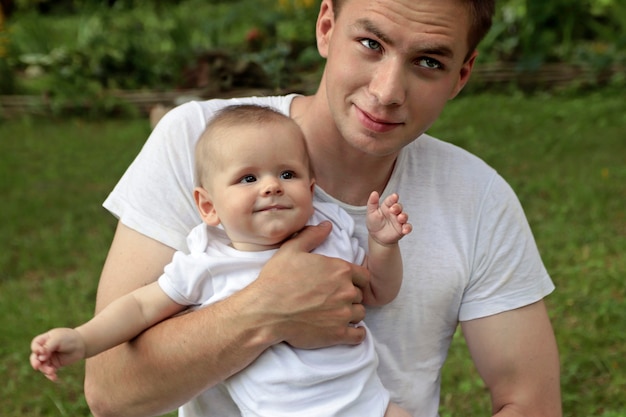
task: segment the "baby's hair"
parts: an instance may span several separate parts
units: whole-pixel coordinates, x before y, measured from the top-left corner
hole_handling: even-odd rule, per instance
[[[235,128],[239,126],[253,125],[261,129],[265,126],[272,124],[285,123],[293,123],[299,130],[299,127],[295,121],[288,116],[270,107],[266,106],[250,104],[239,104],[237,105],[229,105],[217,111],[213,117],[208,123],[196,145],[195,152],[195,182],[196,186],[203,186],[203,180],[205,177],[207,169],[207,158],[210,154],[210,147],[211,139],[216,136],[220,130],[225,129]],[[307,159],[308,161],[308,153],[305,142],[303,143]],[[294,140],[300,140],[300,138],[294,138]]]

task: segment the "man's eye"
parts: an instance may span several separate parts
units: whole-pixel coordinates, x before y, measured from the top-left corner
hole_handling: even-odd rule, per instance
[[[417,60],[417,64],[422,67],[430,69],[438,69],[442,68],[442,64],[438,61],[432,58],[426,57],[424,57]]]
[[[240,180],[241,183],[251,183],[256,181],[256,177],[252,175],[244,175]]]
[[[374,40],[367,38],[360,40],[360,43],[364,46],[369,49],[375,50],[379,50],[381,47],[380,43]]]
[[[280,178],[283,179],[292,179],[295,177],[295,173],[292,171],[284,171],[280,174]]]

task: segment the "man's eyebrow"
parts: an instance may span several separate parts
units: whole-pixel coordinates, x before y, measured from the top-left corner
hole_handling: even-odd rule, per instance
[[[454,52],[450,47],[442,45],[433,45],[418,49],[420,50],[418,51],[423,54],[439,56],[447,58],[451,58],[454,56]]]
[[[447,58],[452,58],[454,54],[453,50],[447,45],[431,43],[433,44],[426,44],[414,49],[416,53],[439,56]],[[385,43],[392,45],[395,43],[386,35],[370,20],[365,18],[362,18],[357,20],[353,26],[359,30],[364,30],[372,34]]]
[[[365,18],[361,18],[355,22],[354,27],[358,29],[364,30],[371,33],[384,42],[392,45],[393,41],[389,38],[370,20]]]

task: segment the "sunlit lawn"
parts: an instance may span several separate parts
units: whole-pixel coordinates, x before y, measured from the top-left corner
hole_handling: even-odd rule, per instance
[[[430,132],[473,151],[498,169],[515,188],[527,212],[545,262],[558,288],[548,301],[561,352],[564,411],[566,416],[626,417],[626,336],[623,330],[626,319],[626,255],[626,105],[620,93],[607,91],[573,96],[533,96],[485,94],[461,97],[450,103],[442,118]],[[0,416],[89,416],[82,392],[82,364],[63,370],[62,382],[54,385],[30,369],[27,360],[31,336],[51,326],[77,324],[91,315],[98,277],[116,221],[101,207],[101,202],[140,148],[150,130],[145,119],[102,121],[20,119],[0,122],[0,372],[4,379],[0,391]],[[459,334],[455,339],[443,377],[441,416],[488,416],[490,411],[487,394],[475,373]]]

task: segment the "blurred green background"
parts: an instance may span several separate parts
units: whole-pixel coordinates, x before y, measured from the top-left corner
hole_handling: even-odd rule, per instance
[[[10,115],[0,110],[0,374],[5,382],[0,388],[0,416],[89,416],[82,392],[83,365],[64,369],[61,383],[53,384],[31,370],[27,360],[31,336],[51,326],[79,324],[92,314],[97,282],[116,222],[100,205],[140,148],[151,130],[146,113],[111,92],[196,91],[205,96],[226,95],[256,87],[268,92],[305,91],[315,85],[323,63],[315,52],[313,27],[319,0],[172,1],[0,0],[0,99],[37,98],[37,106]],[[626,322],[626,218],[626,116],[625,89],[626,3],[620,0],[554,1],[499,0],[498,13],[492,32],[481,46],[478,67],[514,70],[505,83],[476,77],[459,97],[451,102],[430,133],[470,150],[499,170],[518,192],[557,290],[547,299],[561,352],[564,416],[626,417],[626,342],[623,327]],[[441,417],[490,415],[488,396],[457,333],[443,373]],[[550,66],[584,69],[584,76],[568,77],[564,83],[533,76]]]

